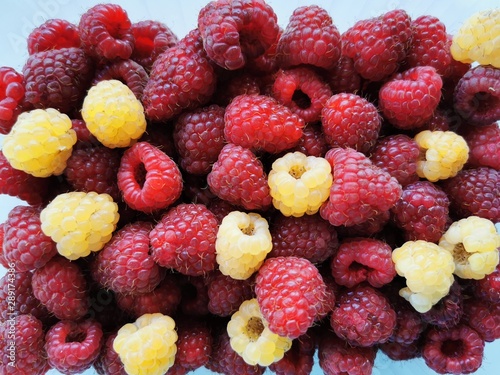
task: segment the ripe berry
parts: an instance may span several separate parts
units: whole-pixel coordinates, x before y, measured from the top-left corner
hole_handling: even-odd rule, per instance
[[[94,361],[93,365],[98,375],[127,375],[120,360],[118,355],[113,348],[113,342],[117,334],[116,332],[104,337],[104,341],[98,358]]]
[[[80,47],[80,37],[78,27],[69,21],[62,19],[49,19],[31,31],[27,38],[28,52],[31,56],[36,53],[49,50],[74,47],[76,48]]]
[[[253,277],[246,280],[238,280],[216,271],[216,272],[207,278],[207,293],[209,298],[208,309],[211,314],[224,317],[230,316],[239,309],[240,305],[246,300],[250,300],[253,296]]]
[[[481,167],[489,167],[500,171],[500,126],[496,123],[492,123],[492,124],[479,127],[466,127],[464,131],[461,133],[468,145],[469,149],[469,157],[466,165],[474,168]]]
[[[8,67],[0,67],[0,134],[7,134],[15,123],[19,114],[23,111],[22,104],[25,93],[25,88],[22,75],[12,68]]]
[[[193,371],[203,366],[209,361],[212,351],[213,338],[211,332],[211,328],[205,321],[199,320],[185,320],[179,319],[177,323],[177,329],[178,339],[176,343],[177,348],[177,352],[175,356],[175,360],[174,367],[178,366],[185,370],[185,372]],[[171,368],[167,374],[170,374]]]
[[[463,309],[464,315],[464,321],[482,337],[487,342],[492,342],[500,338],[500,303],[490,303],[486,301],[475,298],[464,299],[464,305]]]
[[[272,363],[269,367],[270,370],[278,375],[285,375],[289,374],[304,375],[311,373],[314,363],[314,357],[316,349],[316,337],[311,333],[307,333],[293,340],[291,348],[287,351],[282,359],[276,362]]]

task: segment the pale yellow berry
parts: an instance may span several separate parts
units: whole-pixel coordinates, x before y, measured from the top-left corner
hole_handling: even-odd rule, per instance
[[[299,217],[305,214],[313,214],[317,213],[321,205],[328,199],[333,178],[331,172],[331,167],[327,160],[321,157],[307,156],[300,152],[290,152],[280,158],[276,159],[272,165],[272,169],[268,176],[268,184],[270,188],[270,194],[273,199],[273,204],[283,215]]]
[[[272,250],[272,241],[267,220],[256,213],[248,213],[237,211],[233,211],[224,217],[219,227],[216,242],[216,260],[219,266],[219,270],[225,275],[240,280],[248,279],[253,273],[259,269],[267,255]]]
[[[175,328],[175,322],[171,317],[158,313],[141,315],[134,323],[127,324],[120,328],[113,342],[113,348],[117,353],[124,366],[125,371],[130,375],[164,375],[174,363],[177,350],[176,344],[178,337]]]
[[[27,112],[21,113],[11,130],[4,138],[3,153],[13,168],[23,171],[37,177],[47,177],[53,175],[60,175],[66,167],[67,160],[71,155],[73,146],[77,140],[76,133],[72,128],[72,123],[68,116],[52,108],[46,109],[37,109]]]
[[[233,314],[227,326],[227,331],[230,338],[230,344],[233,350],[241,356],[246,363],[253,365],[267,366],[283,358],[284,354],[291,348],[292,342],[290,338],[280,336],[272,332],[268,327],[268,323],[262,314],[256,298],[254,298],[243,302],[240,306],[238,311]]]
[[[88,129],[102,144],[110,148],[123,147],[128,147],[143,135],[146,128],[146,121],[143,107],[141,103],[130,89],[120,81],[116,80],[104,80],[91,87],[84,100],[81,113]]]

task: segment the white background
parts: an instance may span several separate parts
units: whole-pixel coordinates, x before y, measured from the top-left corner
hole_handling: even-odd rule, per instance
[[[342,0],[267,0],[278,16],[278,22],[284,29],[293,10],[299,6],[316,4],[327,10],[342,33],[360,19],[377,16],[387,11],[398,8],[405,9],[413,19],[421,15],[434,15],[444,22],[449,33],[455,33],[466,18],[475,12],[499,6],[498,0],[449,0],[441,1],[423,0],[419,1],[375,0],[360,0],[356,1]],[[0,15],[0,66],[10,66],[21,72],[27,55],[26,38],[33,28],[51,18],[62,18],[77,24],[80,16],[90,7],[103,1],[89,0],[3,0]],[[116,0],[127,12],[132,22],[150,19],[161,21],[169,26],[176,34],[180,38],[196,26],[198,12],[209,0],[188,0],[184,1],[160,0],[127,1],[123,0]],[[402,362],[392,362],[379,352],[375,364],[373,375],[388,375],[392,374],[405,375],[415,374],[426,375],[435,373],[427,368],[421,359]],[[500,339],[493,343],[487,344],[482,368],[475,373],[478,375],[489,375],[498,374],[500,366]],[[11,208],[23,202],[0,194],[0,222],[5,221]],[[320,368],[316,365],[312,375],[323,374]],[[199,369],[194,374],[211,374],[206,369]],[[48,374],[55,375],[60,373],[53,370]],[[0,266],[0,276],[6,272]],[[92,369],[84,374],[96,374]],[[0,146],[3,139],[0,135]]]

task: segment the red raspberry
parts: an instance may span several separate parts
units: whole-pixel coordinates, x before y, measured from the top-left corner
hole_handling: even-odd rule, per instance
[[[0,353],[1,358],[0,365],[0,372],[5,375],[44,375],[50,368],[47,362],[44,346],[44,335],[42,322],[33,316],[28,314],[21,314],[13,317],[5,323],[0,325]],[[14,361],[9,356],[13,351]]]
[[[92,85],[94,85],[103,80],[117,79],[125,83],[138,99],[142,99],[144,88],[148,82],[149,76],[145,69],[138,63],[130,59],[126,60],[118,60],[107,64],[99,68],[95,73]]]
[[[381,344],[394,343],[401,345],[408,346],[412,344],[416,344],[426,327],[426,323],[423,322],[421,318],[421,314],[419,313],[405,301],[400,301],[398,298],[398,302],[394,304],[397,319],[395,328],[388,342]]]
[[[111,334],[104,338],[104,342],[101,349],[100,353],[98,357],[94,362],[93,365],[98,375],[127,375],[127,373],[125,372],[123,364],[120,359],[119,356],[113,348],[113,342],[117,334],[116,332]]]
[[[339,235],[339,237],[362,237],[373,236],[380,233],[386,226],[390,220],[390,210],[384,211],[359,224],[348,226],[341,225],[336,227],[337,232]]]
[[[293,113],[303,118],[305,123],[310,123],[320,121],[321,110],[332,94],[328,84],[313,69],[305,66],[288,69],[282,69],[277,72],[275,78],[272,88],[272,96],[282,104],[290,108]]]
[[[442,98],[441,103],[444,107],[453,108],[454,92],[458,82],[471,68],[472,64],[468,63],[465,63],[455,60],[452,58],[449,66],[446,72],[443,76],[443,81]],[[450,48],[453,41],[453,35],[447,33],[447,49]]]
[[[308,156],[324,157],[329,148],[322,131],[320,122],[313,124],[309,124],[303,128],[303,134],[298,143],[296,147],[290,149],[290,152],[298,151]]]
[[[217,88],[211,100],[212,102],[221,106],[226,106],[237,96],[244,94],[261,94],[261,82],[260,78],[246,71],[246,70],[226,71],[219,72],[218,77],[218,83]]]
[[[404,10],[397,9],[388,12],[375,18],[361,20],[357,22],[342,35],[342,54],[354,60],[354,66],[357,72],[364,78],[371,81],[382,81],[398,70],[399,66],[404,60],[412,39],[411,20],[409,16]]]
[[[27,39],[28,51],[30,55],[40,52],[55,49],[75,47],[80,47],[80,37],[78,27],[69,21],[62,19],[49,19],[36,28],[29,34]]]
[[[397,226],[403,230],[405,240],[411,241],[422,240],[432,242],[438,242],[446,229],[449,221],[449,200],[445,192],[436,185],[428,181],[418,181],[407,185],[403,189],[402,196],[391,209],[392,216],[392,220]]]
[[[396,276],[396,272],[392,258],[392,248],[386,243],[377,239],[356,237],[354,238],[347,238],[342,241],[337,251],[331,260],[331,271],[336,283],[351,288],[361,283],[366,281],[374,287],[378,288],[390,282]]]
[[[402,189],[397,180],[388,173],[373,165],[368,158],[361,153],[351,149],[333,148],[324,156],[332,166],[333,174],[333,183],[331,187],[329,200],[319,209],[321,216],[335,226],[343,225],[348,226],[362,223],[388,210],[394,205],[401,195]]]
[[[328,71],[327,79],[333,94],[346,93],[356,93],[361,89],[363,80],[355,68],[354,60],[344,55],[341,55],[338,62],[334,68]]]
[[[446,329],[433,328],[428,331],[426,335],[422,351],[422,356],[429,368],[441,374],[448,373],[462,374],[475,372],[482,364],[485,343],[477,332],[465,324],[460,324],[452,328]]]
[[[327,69],[332,69],[337,63],[339,59],[341,51],[341,47],[340,34],[332,19],[326,10],[316,5],[302,6],[295,9],[289,19],[289,21],[279,40],[277,48],[278,57],[281,67],[285,68],[298,65],[305,64]]]
[[[286,375],[290,374],[301,375],[310,375],[313,368],[314,362],[314,357],[316,346],[315,338],[311,334],[307,333],[292,341],[292,347],[285,353],[284,357],[280,360],[271,364],[268,368],[277,375]]]
[[[147,131],[139,138],[138,142],[147,142],[156,147],[169,156],[176,161],[177,155],[173,138],[173,127],[169,127],[165,128],[164,124],[160,123],[149,123],[147,126]]]
[[[224,132],[224,115],[225,109],[217,105],[211,105],[206,107],[202,107],[191,111],[187,111],[180,115],[175,121],[175,127],[173,137],[175,146],[179,156],[179,163],[181,168],[191,174],[196,174],[205,175],[209,173],[212,165],[217,159],[218,155],[225,143]]]
[[[25,89],[22,75],[12,68],[8,67],[0,67],[0,134],[7,134],[15,123],[19,114],[23,111],[23,105],[22,105],[25,93]]]
[[[98,4],[88,9],[81,17],[78,26],[82,47],[87,54],[99,60],[113,60],[117,58],[126,59],[130,58],[134,47],[134,36],[131,27],[131,22],[125,10],[119,4]]]
[[[258,271],[256,278],[255,293],[264,318],[268,321],[270,330],[279,335],[288,337],[293,339],[303,335],[324,312],[324,302],[327,296],[327,287],[318,270],[311,262],[306,259],[293,256],[285,257],[268,258]],[[293,283],[288,282],[293,279]]]
[[[59,319],[77,320],[83,317],[87,314],[89,307],[89,302],[87,290],[87,283],[81,268],[75,263],[61,256],[55,256],[46,264],[34,272],[32,279],[33,294],[45,307]]]
[[[77,143],[73,146],[73,150],[80,148],[84,148],[92,146],[100,146],[102,145],[89,130],[86,125],[85,121],[80,119],[72,119],[71,121],[72,125],[72,129],[76,132],[77,138]]]
[[[439,103],[441,96],[442,80],[440,76],[433,67],[426,66],[418,66],[420,67],[411,68],[394,76],[381,87],[379,93],[379,106],[384,117],[394,126],[401,129],[408,129],[420,127],[431,118]]]
[[[240,280],[234,279],[217,271],[216,273],[210,276],[207,281],[207,291],[209,299],[208,306],[210,313],[219,316],[226,317],[231,315],[238,310],[241,304],[245,301],[253,298],[253,288],[252,279]]]
[[[406,135],[402,134],[397,134],[379,138],[371,151],[370,159],[374,165],[384,170],[396,179],[403,187],[419,180],[417,173],[417,162],[420,152],[419,146],[413,139]]]
[[[208,324],[204,321],[198,319],[196,320],[191,319],[186,321],[180,320],[177,321],[177,332],[178,338],[176,342],[177,350],[174,366],[176,365],[182,367],[188,371],[193,371],[207,364],[212,353],[213,338]]]
[[[175,202],[181,195],[183,184],[181,173],[174,161],[167,155],[156,147],[146,142],[138,142],[126,150],[123,155],[117,175],[119,188],[122,193],[124,201],[132,208],[136,210],[148,213],[167,208]]]
[[[381,127],[381,118],[376,107],[372,103],[361,97],[355,94],[345,93],[340,93],[330,97],[325,104],[321,112],[322,127],[327,143],[332,147],[349,147],[363,153],[367,153],[374,145],[378,137]]]
[[[195,175],[186,173],[184,176],[184,184],[185,186],[183,190],[182,195],[183,202],[188,203],[202,204],[207,206],[212,200],[218,198],[209,190],[207,180],[205,175]]]
[[[474,296],[480,299],[496,304],[500,303],[500,264],[496,267],[495,271],[481,279],[473,281],[473,292]]]
[[[275,99],[271,97],[263,95],[239,95],[226,107],[224,135],[227,141],[243,147],[258,151],[262,150],[271,153],[279,153],[296,146],[303,133],[302,130],[305,124],[303,119],[295,114],[287,107],[281,104]]]
[[[210,190],[220,198],[225,200],[234,205],[243,207],[248,210],[264,210],[271,206],[272,201],[266,175],[261,161],[249,150],[243,147],[232,144],[228,144],[223,147],[220,153],[217,161],[213,164],[211,172],[207,175],[207,180]]]
[[[198,15],[198,28],[202,37],[204,47],[210,59],[220,66],[230,70],[235,70],[243,67],[248,59],[253,59],[264,54],[277,39],[279,34],[279,28],[277,22],[277,17],[272,8],[263,0],[219,0],[210,2],[201,9]]]
[[[482,337],[487,342],[492,342],[500,338],[500,303],[490,303],[486,301],[475,298],[469,298],[464,300],[464,321]]]
[[[321,263],[334,254],[338,247],[338,242],[337,233],[334,227],[332,226],[318,214],[310,215],[305,215],[301,217],[287,217],[277,213],[271,221],[270,230],[273,246],[271,251],[267,257],[295,256],[307,259],[313,263]]]
[[[247,61],[244,69],[251,73],[255,76],[271,76],[280,69],[277,53],[277,49],[279,41],[284,30],[279,26],[279,31],[278,35],[272,45],[261,55],[257,57]]]
[[[111,239],[102,250],[98,252],[91,265],[91,272],[93,279],[105,288],[110,289],[118,293],[127,293],[132,294],[149,292],[155,289],[159,284],[163,277],[163,273],[159,266],[155,263],[152,257],[149,253],[150,249],[149,233],[152,227],[150,223],[138,221],[128,224],[116,232]]]
[[[199,32],[197,28],[189,33],[176,45],[168,49],[159,56],[153,65],[150,74],[149,80],[144,90],[142,101],[148,118],[155,121],[166,121],[186,110],[194,109],[208,102],[215,90],[216,84],[216,74],[203,49]]]
[[[38,52],[29,56],[23,68],[23,73],[25,85],[25,99],[36,108],[54,108],[64,113],[69,114],[80,108],[82,100],[85,96],[94,73],[94,68],[91,60],[82,49],[71,47]]]
[[[88,313],[84,318],[87,319],[93,319],[101,325],[103,332],[113,332],[119,329],[125,324],[130,322],[131,316],[119,307],[118,307],[116,295],[112,290],[102,288],[96,281],[91,280],[90,287],[89,285],[90,307]]]
[[[395,342],[388,342],[378,345],[378,348],[389,358],[394,361],[404,361],[421,357],[421,348],[420,341],[409,344],[402,344]]]
[[[90,368],[99,355],[103,342],[103,334],[100,324],[92,320],[88,320],[77,322],[64,320],[57,323],[50,328],[46,335],[45,349],[47,353],[48,361],[53,368],[65,374],[76,374],[81,373]]]
[[[181,294],[182,296],[178,311],[182,314],[187,316],[196,317],[205,316],[209,314],[208,304],[209,302],[208,289],[204,276],[188,276],[179,274],[178,284],[181,288]]]
[[[420,127],[416,129],[411,129],[411,133],[416,135],[421,131],[425,130],[438,131],[446,131],[451,130],[450,127],[455,124],[451,123],[455,120],[450,113],[449,110],[443,110],[438,107],[434,112],[431,118],[427,121]]]
[[[490,66],[483,66],[479,65],[472,68],[458,81],[454,91],[454,110],[468,123],[472,125],[489,125],[500,120],[500,69]]]
[[[463,303],[464,299],[462,295],[461,286],[456,280],[451,287],[448,294],[444,297],[428,311],[421,314],[422,321],[437,327],[447,329],[455,326],[459,323],[464,311]]]
[[[473,215],[482,217],[490,220],[495,223],[500,221],[500,171],[491,168],[481,167],[480,168],[461,170],[456,176],[443,181],[441,187],[448,196],[450,203],[450,213],[461,218]]]
[[[481,167],[490,167],[500,171],[500,126],[496,123],[492,123],[492,124],[479,127],[466,127],[466,128],[462,135],[466,141],[469,148],[469,158],[467,162],[467,165],[474,168]]]

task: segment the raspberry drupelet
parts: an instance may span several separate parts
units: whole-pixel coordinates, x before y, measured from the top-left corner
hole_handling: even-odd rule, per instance
[[[74,47],[77,48],[81,45],[78,26],[64,19],[56,19],[49,19],[31,31],[27,38],[28,52],[31,55],[40,52],[49,50]]]
[[[0,67],[0,134],[7,134],[15,123],[19,114],[23,111],[23,103],[25,92],[25,88],[23,80],[23,75],[19,73],[14,69],[10,67]]]

